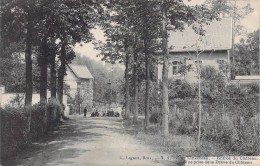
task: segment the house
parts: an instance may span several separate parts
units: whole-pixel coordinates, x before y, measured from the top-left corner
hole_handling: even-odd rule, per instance
[[[214,21],[209,24],[211,25],[203,25],[203,30],[205,30],[204,36],[197,35],[191,27],[186,27],[182,32],[178,31],[174,32],[170,32],[168,41],[169,49],[169,73],[168,77],[174,79],[185,79],[189,82],[196,82],[197,80],[196,66],[200,65],[207,66],[205,65],[211,66],[218,70],[225,71],[226,73],[225,75],[229,77],[230,73],[227,68],[227,64],[229,64],[231,59],[230,54],[230,50],[232,47],[232,22],[231,18],[224,18],[219,21]],[[191,66],[190,70],[184,74],[180,74],[181,66]],[[162,78],[162,65],[158,65],[158,77],[160,81]]]
[[[81,100],[80,105],[80,110],[81,110],[86,106],[90,107],[91,108],[93,104],[93,94],[94,82],[94,78],[88,69],[87,66],[71,64],[70,64],[66,66],[67,68],[67,74],[64,79],[64,81],[69,90],[69,95],[70,97],[76,99],[74,98],[78,95],[79,96]]]

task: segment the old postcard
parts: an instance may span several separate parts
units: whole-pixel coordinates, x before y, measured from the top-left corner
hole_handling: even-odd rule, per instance
[[[1,157],[0,165],[11,166],[127,166],[260,166],[260,112],[259,91],[260,87],[259,52],[259,0],[18,0],[2,0],[0,9],[1,29],[0,69]]]

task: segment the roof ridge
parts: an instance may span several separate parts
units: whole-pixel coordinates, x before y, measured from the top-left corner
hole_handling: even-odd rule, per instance
[[[201,37],[202,41],[197,41],[200,37],[192,28],[192,26],[188,26],[186,25],[185,29],[182,31],[169,31],[170,36],[169,37],[169,46],[174,48],[169,49],[170,52],[174,52],[176,51],[180,52],[185,51],[189,51],[197,49],[210,50],[208,49],[221,50],[227,50],[231,49],[232,45],[232,19],[228,17],[229,18],[223,18],[220,20],[214,20],[208,25],[203,24],[203,28],[205,31],[205,35]],[[196,48],[194,44],[199,42],[199,46]]]
[[[87,66],[88,65],[82,65],[72,64],[68,64],[69,67],[75,76],[80,79],[92,79],[93,77]]]
[[[79,78],[77,74],[75,73],[71,67],[71,64],[67,64],[73,74],[78,78]]]

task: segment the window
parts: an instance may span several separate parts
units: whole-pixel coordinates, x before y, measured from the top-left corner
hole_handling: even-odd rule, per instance
[[[172,68],[172,74],[174,75],[178,74],[179,70],[179,61],[173,61],[172,64],[173,65]]]
[[[197,60],[196,59],[195,64],[197,67],[199,64],[200,68],[202,65],[202,61],[201,60]]]
[[[217,60],[217,63],[221,65],[222,63],[223,65],[225,61],[223,60]]]
[[[202,62],[201,60],[196,60],[195,63],[198,64],[198,62],[201,66]]]

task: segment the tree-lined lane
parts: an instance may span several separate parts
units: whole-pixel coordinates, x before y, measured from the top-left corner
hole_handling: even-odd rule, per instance
[[[144,166],[155,165],[159,166],[164,165],[162,160],[159,158],[164,154],[160,154],[143,145],[131,135],[126,133],[126,132],[122,127],[121,118],[93,118],[87,117],[86,119],[79,115],[75,116],[72,116],[70,120],[62,124],[56,132],[48,134],[48,135],[45,139],[40,142],[34,143],[30,149],[26,150],[18,157],[11,159],[3,164],[6,165],[33,165],[37,166],[46,165],[76,165],[80,166],[82,165],[99,166],[108,165],[115,166],[132,165],[136,166],[140,165]]]

